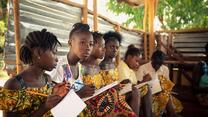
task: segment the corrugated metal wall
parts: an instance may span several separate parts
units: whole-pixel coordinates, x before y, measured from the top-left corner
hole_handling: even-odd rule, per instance
[[[204,48],[206,44],[207,42],[208,44],[208,32],[203,32],[199,33],[178,33],[174,34],[173,43],[174,47],[181,52],[184,56],[191,57],[201,57],[205,56],[205,48]]]
[[[119,32],[122,36],[123,38],[121,45],[120,50],[121,57],[123,57],[123,54],[124,56],[126,50],[127,50],[128,45],[133,44],[137,47],[141,49],[142,51],[143,46],[142,44],[143,36],[140,34],[136,32],[126,30],[122,28],[121,29]],[[116,25],[113,25],[107,21],[101,18],[98,18],[98,30],[99,32],[104,33],[110,30],[114,30],[114,26]],[[91,27],[92,29],[93,27],[93,17],[90,13],[88,16],[88,22]]]
[[[59,53],[58,51],[59,56],[65,55],[68,50],[68,43],[67,45],[69,32],[70,31],[73,24],[77,22],[81,22],[81,18],[82,10],[83,9],[69,5],[68,5],[50,0],[20,0],[20,24],[21,40],[24,40],[27,34],[32,31],[36,30],[40,30],[44,28],[48,29],[49,31],[54,33],[62,44],[62,47],[58,48]],[[15,53],[14,32],[14,25],[13,14],[12,10],[13,6],[11,3],[10,6],[11,10],[9,20],[9,24],[5,47],[5,57],[6,69],[9,70],[14,70],[15,66]],[[141,48],[142,37],[139,33],[128,31],[123,29],[122,28],[120,33],[121,33],[124,38],[123,43],[122,41],[121,53],[123,54],[125,51],[127,46],[132,43]],[[115,24],[113,24],[107,21],[102,18],[98,18],[98,30],[103,33],[107,31],[112,30]],[[91,27],[92,27],[93,22],[92,15],[88,14],[88,21]],[[10,0],[11,2],[12,4],[12,0]]]

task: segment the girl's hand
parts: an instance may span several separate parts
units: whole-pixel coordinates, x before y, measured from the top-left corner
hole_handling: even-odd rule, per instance
[[[128,79],[124,79],[126,80],[123,80],[119,83],[123,84],[126,84],[132,82]]]
[[[68,82],[64,81],[64,82],[56,84],[53,88],[52,94],[55,95],[59,95],[57,96],[63,97],[67,94],[70,88],[70,84]]]
[[[85,85],[83,88],[76,92],[79,97],[82,98],[93,96],[93,95],[95,92],[95,88],[96,87],[92,86]]]
[[[150,75],[151,74],[148,74],[144,76],[143,80],[144,82],[149,81],[152,79]]]
[[[48,110],[52,109],[54,107],[61,101],[62,97],[58,95],[49,95],[47,98],[45,103],[44,104],[45,109]]]

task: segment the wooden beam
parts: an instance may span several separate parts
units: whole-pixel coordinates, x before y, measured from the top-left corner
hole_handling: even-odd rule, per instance
[[[22,70],[22,65],[20,59],[20,47],[21,43],[20,32],[20,28],[19,23],[20,25],[19,16],[19,0],[13,0],[14,9],[13,7],[14,13],[14,24],[15,38],[15,42],[16,58],[16,68],[17,68],[16,70],[17,74],[21,72]]]
[[[86,24],[88,23],[88,0],[83,0],[83,5],[82,14],[83,12],[82,18],[82,22]]]
[[[154,6],[155,0],[148,0],[149,7],[148,8],[148,14],[149,12],[148,17],[149,15],[148,19],[149,18],[148,22],[149,26],[149,34],[150,32],[149,41],[149,58],[150,58],[154,50],[155,46],[155,42],[154,27],[154,16],[155,10],[154,12],[155,7],[154,9],[155,4]]]
[[[97,7],[97,0],[93,0],[93,27],[94,31],[98,31],[98,20]]]
[[[144,5],[145,10],[144,13],[143,24],[144,36],[143,40],[144,38],[143,42],[144,54],[144,58],[146,61],[148,57],[147,52],[148,51],[147,48],[147,35],[146,31],[147,33],[146,26],[147,17],[148,7],[148,2],[149,1],[145,0]]]
[[[76,7],[83,9],[83,5],[70,1],[66,0],[52,0],[55,1],[68,5]],[[122,26],[119,27],[125,30],[134,32],[142,34],[145,32],[141,29],[132,29]],[[98,13],[98,17],[101,18],[106,21],[110,23],[111,24],[117,25],[118,23],[114,21],[111,20],[111,19],[99,14]],[[93,15],[93,11],[88,9],[88,13]]]
[[[208,29],[182,29],[178,30],[164,30],[156,31],[159,33],[195,33],[204,32],[208,32]]]
[[[52,0],[54,1],[62,3],[68,5],[80,8],[84,8],[82,7],[84,6],[78,3],[73,2],[68,0]]]
[[[121,28],[119,24],[117,24],[113,27],[116,32],[120,32],[120,28]]]

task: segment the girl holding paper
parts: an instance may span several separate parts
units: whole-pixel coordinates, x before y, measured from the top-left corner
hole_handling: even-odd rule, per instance
[[[130,45],[129,45],[124,57],[124,61],[122,60],[120,60],[118,67],[117,66],[119,73],[119,79],[122,80],[128,79],[133,85],[137,85],[137,80],[135,72],[136,71],[138,70],[141,59],[141,57],[140,50],[137,48],[132,44]],[[151,100],[152,100],[152,96],[151,91],[148,86],[149,85],[145,85],[139,88],[141,95],[141,105],[140,110],[142,110],[140,114],[140,116],[150,117],[154,116],[152,114],[152,108],[151,110],[152,105]],[[130,93],[128,93],[126,94],[129,99],[127,100],[131,101],[131,98]]]
[[[20,50],[20,58],[23,63],[29,66],[23,71],[21,73],[10,79],[4,84],[7,89],[1,88],[1,94],[0,98],[3,99],[1,103],[0,109],[6,110],[5,116],[11,117],[22,116],[29,116],[33,117],[46,116],[52,116],[49,110],[55,106],[67,93],[69,89],[69,84],[65,82],[61,83],[62,84],[57,85],[52,89],[53,85],[49,76],[45,74],[45,70],[49,71],[56,67],[57,63],[57,59],[56,55],[57,49],[57,45],[61,43],[57,40],[56,36],[49,32],[45,29],[39,31],[34,31],[29,33]]]
[[[141,66],[140,67],[137,75],[138,81],[144,82],[149,81],[152,79],[158,78],[153,76],[157,75],[161,85],[162,91],[157,93],[153,95],[152,108],[153,113],[157,116],[155,117],[159,117],[167,110],[168,117],[175,117],[179,116],[175,113],[180,112],[181,112],[183,108],[179,100],[178,100],[171,95],[171,91],[174,85],[172,81],[169,80],[169,70],[167,66],[163,65],[163,62],[165,58],[165,54],[161,51],[160,50],[156,50],[153,54],[151,58],[151,61]]]
[[[82,76],[83,78],[83,71],[82,66],[80,63],[80,61],[86,59],[90,54],[92,50],[93,46],[93,39],[92,35],[90,31],[90,28],[88,24],[79,23],[75,23],[72,28],[72,29],[69,34],[69,38],[68,42],[70,49],[66,56],[60,58],[56,68],[50,72],[47,73],[50,74],[52,78],[52,80],[59,83],[63,81],[64,79],[68,81],[74,86],[75,90],[75,91],[79,96],[81,98],[89,97],[93,95],[95,90],[95,88],[91,86],[87,85],[83,85]]]
[[[87,107],[83,113],[82,114],[83,117],[87,116],[106,117],[115,117],[123,115],[126,116],[136,116],[135,114],[128,105],[123,97],[119,95],[116,89],[112,88],[106,91],[105,91],[97,96],[94,97],[86,101],[85,103],[87,103]],[[103,36],[102,34],[97,32],[93,32],[94,45],[93,48],[92,52],[88,58],[88,59],[82,62],[83,63],[86,69],[84,70],[86,74],[85,75],[83,78],[84,83],[89,85],[93,85],[98,89],[113,82],[113,80],[109,79],[106,80],[106,77],[103,72],[108,72],[106,71],[100,71],[98,59],[102,59],[104,57],[105,51],[105,46]],[[113,77],[117,78],[117,74],[116,77],[114,75]],[[108,77],[111,78],[113,78],[112,77]]]
[[[104,34],[105,45],[106,53],[105,51],[105,56],[103,60],[100,64],[100,68],[102,69],[103,73],[103,75],[102,73],[104,79],[107,80],[108,83],[115,82],[113,81],[121,81],[121,85],[128,83],[129,81],[123,79],[120,80],[119,76],[118,66],[120,61],[119,54],[119,47],[121,43],[122,37],[119,33],[111,31],[108,32]],[[137,116],[139,116],[140,100],[140,94],[138,90],[134,87],[133,86],[133,90],[131,94],[131,98],[129,102],[128,100],[128,104],[126,104],[126,106],[130,106],[134,112],[135,112]],[[119,98],[119,99],[123,99],[121,100],[126,103],[126,99],[124,95],[120,95]],[[122,89],[122,88],[118,86],[114,88],[118,91]],[[125,108],[127,107],[122,107]],[[122,82],[121,80],[123,80]]]

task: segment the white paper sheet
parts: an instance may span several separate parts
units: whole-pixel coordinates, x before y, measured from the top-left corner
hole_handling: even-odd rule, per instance
[[[54,117],[77,117],[77,116],[86,106],[86,105],[82,100],[74,91],[75,90],[70,90],[67,95],[66,95],[62,101],[53,108],[51,109],[51,113],[52,113]]]
[[[119,95],[122,95],[132,91],[132,84],[131,83],[127,83],[127,85],[126,83],[124,87],[121,87],[123,88],[119,91]]]
[[[82,100],[85,101],[91,99],[91,98],[96,96],[109,89],[119,84],[120,83],[116,81],[114,82],[99,89],[95,91],[94,95],[90,97],[83,98]]]
[[[155,78],[151,80],[147,82],[146,82],[136,85],[137,88],[139,88],[147,84],[148,84],[151,90],[152,94],[158,93],[158,92],[162,91],[162,90],[159,79],[157,78]]]

